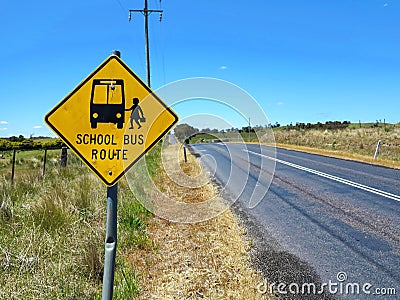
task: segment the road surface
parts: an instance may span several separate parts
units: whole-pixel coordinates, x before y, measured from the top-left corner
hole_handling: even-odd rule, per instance
[[[168,138],[168,142],[171,144],[176,144],[178,141],[175,135],[171,134],[170,134],[166,137]]]
[[[233,205],[234,210],[244,222],[255,245],[255,263],[264,273],[269,282],[261,287],[274,283],[273,290],[280,283],[288,285],[292,283],[291,290],[281,284],[281,298],[289,299],[400,299],[400,171],[372,165],[293,151],[277,149],[275,158],[273,148],[255,145],[223,144],[192,144],[191,151],[199,156],[202,163],[220,185],[225,199],[237,200]],[[304,283],[314,283],[323,294],[313,296],[313,290],[307,297],[302,294],[301,285]],[[260,197],[261,202],[253,208],[249,208],[249,199]],[[275,164],[276,164],[271,185],[270,178]],[[252,200],[254,204],[259,200]],[[295,290],[298,285],[300,291]],[[376,296],[380,293],[386,295]]]

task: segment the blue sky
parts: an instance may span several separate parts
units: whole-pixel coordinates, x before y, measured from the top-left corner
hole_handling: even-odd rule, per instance
[[[282,1],[258,0],[252,1],[204,0],[200,1],[190,0],[149,0],[150,8],[164,9],[163,22],[156,13],[150,16],[150,25],[152,64],[152,88],[156,89],[170,82],[191,77],[211,77],[230,81],[250,93],[259,103],[272,123],[323,122],[330,120],[343,120],[373,122],[379,119],[394,123],[400,122],[400,2],[392,0],[292,0]],[[122,58],[142,79],[146,79],[143,28],[143,17],[136,13],[128,23],[128,9],[143,9],[143,0],[51,1],[0,1],[0,29],[1,45],[0,80],[2,87],[0,95],[0,136],[20,135],[49,135],[51,131],[43,123],[44,115],[102,62],[114,48],[122,51]],[[199,105],[176,107],[180,118],[196,113]],[[238,119],[234,125],[238,127],[245,126],[247,121]],[[216,111],[206,103],[202,111]]]

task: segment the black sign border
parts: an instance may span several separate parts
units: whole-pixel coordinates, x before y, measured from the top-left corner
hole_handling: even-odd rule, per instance
[[[179,120],[179,118],[174,111],[163,102],[141,79],[116,55],[111,55],[100,65],[85,79],[71,92],[48,113],[46,114],[45,119],[46,124],[62,139],[64,143],[68,145],[81,160],[102,180],[105,185],[109,187],[113,186],[118,183],[127,172],[147,153],[164,137]],[[117,176],[114,180],[110,182],[103,176],[98,171],[95,167],[86,160],[84,156],[82,156],[72,143],[65,138],[49,120],[50,116],[54,113],[72,97],[77,91],[81,89],[83,85],[92,80],[93,77],[113,59],[118,61],[121,66],[137,80],[146,90],[150,94],[172,115],[175,119],[172,124],[159,135],[159,136],[150,146],[145,149],[146,150],[128,166],[124,170],[122,173]]]

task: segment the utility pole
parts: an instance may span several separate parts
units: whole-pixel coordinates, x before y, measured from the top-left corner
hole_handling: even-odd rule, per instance
[[[144,9],[142,10],[129,10],[129,21],[131,21],[132,17],[132,13],[138,13],[136,12],[142,13],[144,17],[145,37],[145,47],[146,55],[147,83],[150,88],[151,86],[150,65],[150,56],[149,39],[148,18],[149,15],[154,12],[160,14],[160,21],[161,23],[162,19],[163,10],[156,10],[148,9],[148,0],[144,0]]]

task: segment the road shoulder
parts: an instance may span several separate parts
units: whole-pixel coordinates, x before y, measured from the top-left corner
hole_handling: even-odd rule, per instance
[[[155,246],[153,252],[132,252],[130,256],[130,262],[137,267],[137,271],[140,275],[140,281],[141,291],[138,299],[273,299],[267,294],[261,295],[256,288],[262,280],[261,273],[253,268],[250,257],[250,240],[246,237],[245,232],[232,212],[228,210],[218,216],[204,222],[192,224],[181,224],[154,217],[148,230],[149,237],[153,240]],[[169,178],[166,174],[162,174],[158,179],[161,186],[167,187],[171,197],[176,193],[184,201],[206,201],[210,195],[210,191],[216,194],[217,190],[213,183],[208,183],[200,189],[194,189],[183,190],[182,186],[178,187]],[[188,154],[188,163],[181,162],[181,168],[188,175],[198,174],[199,165],[194,156]]]

